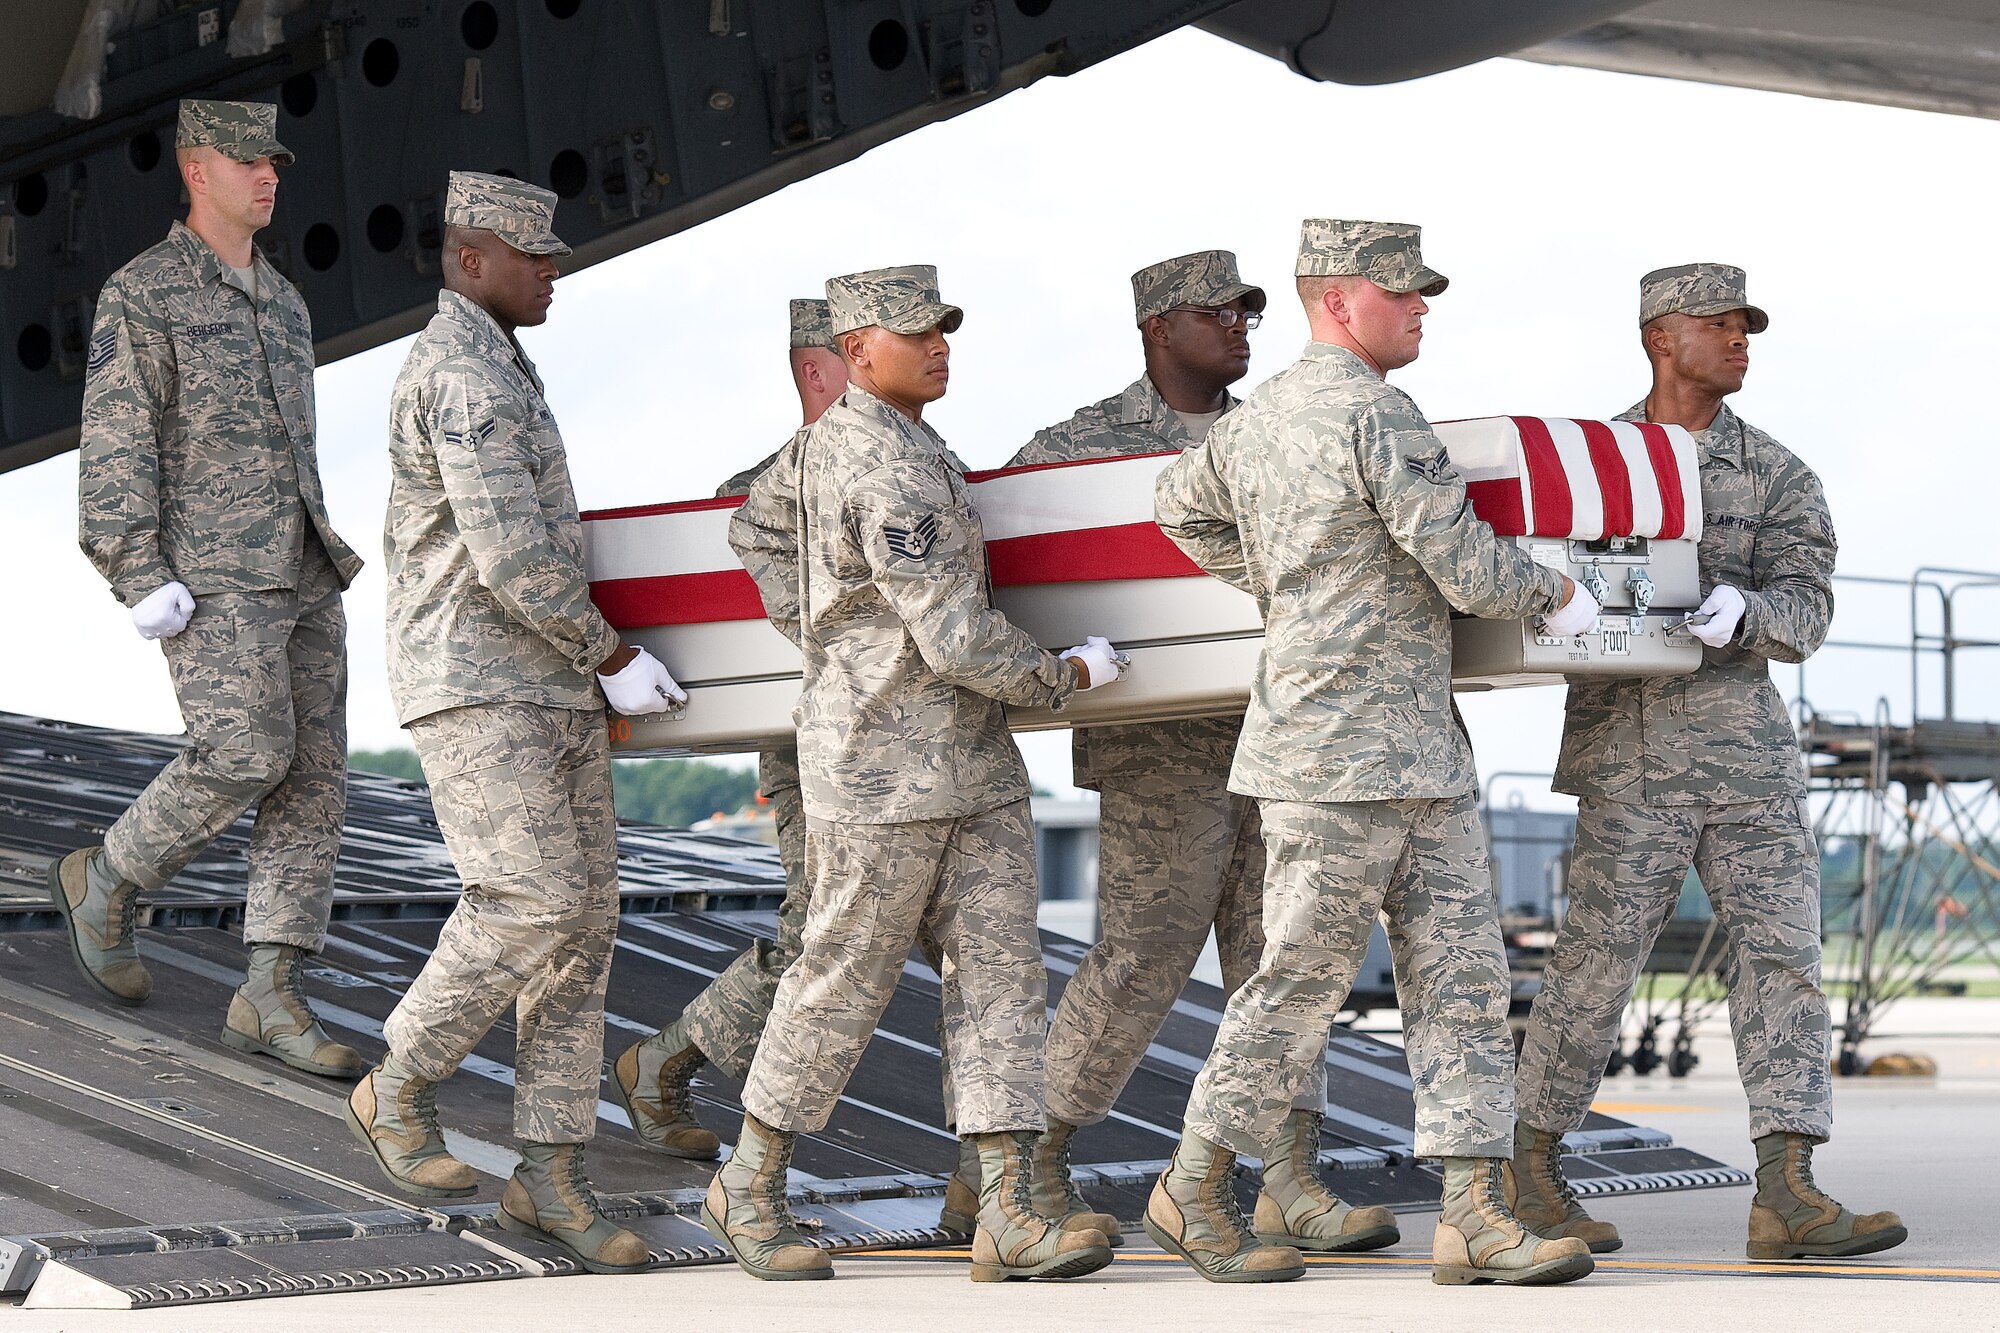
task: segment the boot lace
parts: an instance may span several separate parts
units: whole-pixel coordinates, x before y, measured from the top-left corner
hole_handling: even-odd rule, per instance
[[[436,1108],[438,1085],[432,1082],[412,1079],[409,1093],[411,1112],[427,1137],[440,1137]]]
[[[131,944],[136,929],[136,902],[138,890],[136,886],[121,886],[112,891],[107,898],[105,919],[107,932],[113,937],[113,949],[121,949]]]
[[[275,988],[279,996],[295,1005],[300,1012],[310,1017],[310,1010],[303,987],[304,965],[304,955],[302,951],[288,949],[275,978]]]
[[[1032,1164],[1036,1134],[1024,1130],[1009,1136],[1014,1160],[1008,1164],[1011,1168],[1006,1174],[1013,1209],[1024,1217],[1038,1216],[1032,1197]]]
[[[1067,1212],[1089,1211],[1089,1206],[1071,1177],[1071,1145],[1073,1136],[1064,1135],[1057,1144],[1052,1163],[1055,1180]]]
[[[1488,1159],[1477,1168],[1474,1189],[1477,1209],[1482,1213],[1497,1217],[1509,1216],[1510,1212],[1505,1203],[1500,1164],[1497,1159]]]
[[[1542,1156],[1541,1169],[1541,1183],[1553,1196],[1551,1202],[1562,1207],[1566,1211],[1578,1204],[1578,1196],[1568,1181],[1561,1165],[1562,1146],[1560,1138],[1552,1135]]]
[[[1233,1234],[1241,1244],[1254,1244],[1254,1234],[1238,1203],[1233,1187],[1234,1171],[1214,1173],[1204,1181],[1200,1198],[1211,1217],[1218,1218]]]
[[[592,1215],[600,1214],[602,1210],[584,1171],[582,1151],[573,1151],[564,1155],[563,1178],[562,1183],[575,1202]]]

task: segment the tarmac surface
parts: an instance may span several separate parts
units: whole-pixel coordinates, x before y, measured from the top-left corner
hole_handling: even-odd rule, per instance
[[[656,1329],[665,1321],[702,1333],[809,1326],[818,1333],[923,1327],[980,1330],[1248,1328],[1624,1330],[2000,1328],[2000,1244],[1989,1208],[2000,1195],[2000,1158],[1991,1139],[2000,1122],[2000,1000],[1908,1000],[1887,1017],[1874,1051],[1921,1051],[1939,1063],[1936,1079],[1848,1079],[1837,1083],[1837,1138],[1817,1155],[1822,1186],[1861,1211],[1895,1207],[1913,1232],[1903,1248],[1864,1260],[1798,1265],[1747,1264],[1741,1257],[1749,1190],[1738,1188],[1617,1198],[1600,1202],[1596,1212],[1622,1226],[1627,1244],[1581,1283],[1554,1289],[1438,1288],[1428,1282],[1429,1213],[1403,1213],[1405,1243],[1378,1255],[1317,1260],[1303,1280],[1271,1288],[1211,1286],[1133,1234],[1111,1268],[1087,1278],[1059,1283],[971,1284],[960,1251],[842,1256],[837,1281],[804,1285],[759,1283],[728,1267],[695,1268],[626,1277],[588,1276],[307,1297],[129,1313],[10,1310],[0,1320],[4,1333],[144,1327],[161,1331],[284,1328],[290,1333],[393,1327],[442,1332],[531,1326]],[[1605,1084],[1600,1109],[1664,1128],[1687,1146],[1747,1168],[1753,1164],[1725,1030],[1718,1019],[1705,1024],[1696,1047],[1702,1063],[1686,1078],[1622,1075]]]

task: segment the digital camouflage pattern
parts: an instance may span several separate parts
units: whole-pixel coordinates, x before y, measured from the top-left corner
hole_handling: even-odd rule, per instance
[[[1071,733],[1076,786],[1095,789],[1112,774],[1172,773],[1195,777],[1228,773],[1243,719],[1239,716],[1195,719],[1148,725],[1083,728]],[[1148,377],[1143,375],[1120,393],[1082,408],[1065,421],[1042,429],[1007,462],[1010,467],[1183,450],[1197,442],[1177,413],[1168,406]],[[1225,395],[1225,414],[1239,404],[1234,395]]]
[[[182,582],[196,598],[196,612],[181,635],[161,641],[190,742],[106,833],[107,859],[119,878],[151,890],[163,886],[252,804],[260,806],[248,853],[245,940],[318,950],[323,942],[345,804],[345,624],[339,597],[362,564],[328,522],[315,459],[312,330],[304,302],[261,254],[253,254],[254,299],[200,237],[176,222],[166,238],[115,273],[102,290],[88,360],[79,460],[79,529],[82,548],[122,601],[133,606],[169,582]]]
[[[1345,348],[1313,342],[1297,363],[1265,382],[1162,473],[1156,489],[1156,514],[1163,531],[1205,570],[1256,596],[1265,610],[1264,644],[1229,789],[1281,801],[1353,801],[1456,796],[1475,789],[1471,749],[1450,702],[1450,610],[1502,619],[1555,610],[1564,597],[1560,574],[1538,566],[1472,514],[1463,480],[1415,404]]]
[[[1751,1138],[1785,1131],[1823,1138],[1831,1134],[1828,1004],[1820,985],[1821,951],[1818,857],[1802,799],[1786,797],[1708,805],[1645,805],[1587,795],[1581,802],[1569,886],[1570,906],[1532,1011],[1520,1066],[1520,1116],[1532,1127],[1563,1134],[1581,1126],[1601,1080],[1643,962],[1682,892],[1690,865],[1698,872],[1724,935],[1730,1013],[1739,1073],[1750,1103]]]
[[[1265,947],[1263,920],[1265,853],[1256,801],[1227,791],[1227,762],[1207,775],[1122,773],[1106,780],[1101,788],[1098,908],[1099,935],[1067,984],[1050,1026],[1046,1053],[1049,1113],[1073,1125],[1090,1125],[1105,1119],[1181,993],[1213,927],[1225,994],[1231,994],[1257,971]],[[1316,1053],[1305,1060],[1306,1073],[1292,1104],[1318,1111],[1325,1106],[1325,1065]]]
[[[822,348],[834,349],[834,339],[829,302],[821,299],[792,299],[789,305],[789,340],[791,349]]]
[[[568,255],[572,250],[554,233],[553,220],[558,196],[552,191],[515,178],[455,170],[449,174],[445,215],[445,225],[490,231],[524,253],[535,255]]]
[[[1416,225],[1332,219],[1305,219],[1302,224],[1295,269],[1296,276],[1362,276],[1391,293],[1419,291],[1426,297],[1438,295],[1448,287],[1448,279],[1424,265],[1420,248],[1421,229]]]
[[[392,390],[390,452],[392,487],[385,525],[388,663],[391,690],[402,722],[469,704],[520,702],[562,709],[603,708],[594,672],[617,648],[620,639],[591,602],[583,562],[582,530],[561,438],[531,361],[478,304],[455,292],[441,291],[438,312],[412,347]]]
[[[1715,263],[1698,263],[1658,269],[1642,276],[1639,325],[1643,326],[1668,313],[1703,316],[1743,309],[1748,317],[1748,331],[1753,334],[1763,333],[1769,326],[1768,313],[1747,301],[1747,277],[1743,268]]]
[[[781,1132],[816,1132],[824,1127],[896,987],[913,943],[925,938],[936,951],[941,993],[941,1039],[953,1083],[958,1134],[1041,1130],[1044,1125],[1043,1054],[1046,1023],[1045,979],[1035,918],[1037,885],[1032,826],[1024,797],[965,817],[873,823],[808,816],[806,862],[812,888],[802,952],[785,972],[742,1094],[746,1112]]]
[[[797,716],[805,811],[816,819],[877,823],[956,818],[1004,806],[1029,794],[1025,769],[1007,728],[1002,704],[1062,708],[1075,690],[1072,670],[991,607],[983,528],[940,436],[852,386],[807,432],[794,472],[784,457],[756,481],[730,525],[730,543],[756,581],[775,622],[786,616],[786,583],[796,589],[804,676]],[[797,525],[790,539],[782,531],[789,515]],[[787,559],[777,547],[788,544],[799,554]]]
[[[919,334],[938,326],[946,335],[958,330],[964,314],[959,307],[942,302],[935,266],[911,265],[862,272],[829,279],[826,286],[833,336],[877,325],[897,334]]]
[[[1076,970],[1051,1021],[1047,1052],[1049,1113],[1073,1125],[1088,1125],[1104,1119],[1178,997],[1213,926],[1227,992],[1253,973],[1263,950],[1262,911],[1263,848],[1254,801],[1227,791],[1228,774],[1242,720],[1239,715],[1142,725],[1086,728],[1073,731],[1074,782],[1100,791],[1098,937]],[[1121,393],[1084,408],[1062,423],[1043,429],[1009,461],[1009,467],[1185,449],[1196,440],[1144,375]],[[1303,1095],[1302,1105],[1323,1106],[1323,1075]]]
[[[804,818],[796,747],[782,745],[759,754],[759,789],[771,805],[787,888],[778,913],[778,928],[775,940],[760,940],[744,951],[682,1010],[685,1029],[703,1055],[732,1078],[744,1079],[771,1009],[781,975],[799,954],[808,894],[804,873]],[[753,481],[787,452],[783,448],[754,467],[731,478],[718,489],[717,496],[744,495]],[[793,302],[795,333],[800,305],[819,304],[824,320],[824,303]],[[795,447],[806,432],[801,428],[786,448]]]
[[[250,298],[205,242],[177,221],[166,238],[114,273],[102,290],[89,349],[79,451],[79,536],[83,551],[125,605],[134,605],[169,582],[181,581],[197,599],[219,592],[266,592],[297,588],[308,534],[317,536],[347,586],[362,565],[327,519],[315,453],[314,355],[309,314],[298,293],[259,252],[253,260],[258,298]]]
[[[1818,852],[1804,815],[1805,773],[1792,722],[1769,674],[1770,661],[1801,662],[1822,644],[1830,626],[1837,542],[1819,480],[1798,458],[1724,406],[1709,429],[1697,433],[1704,515],[1699,561],[1703,589],[1727,582],[1744,594],[1745,610],[1735,641],[1721,649],[1704,647],[1702,664],[1692,675],[1571,683],[1555,787],[1580,797],[1570,906],[1533,1009],[1522,1064],[1523,1117],[1536,1128],[1566,1132],[1598,1083],[1638,974],[1693,865],[1730,942],[1730,1010],[1754,1136],[1781,1131],[1826,1135],[1831,1124],[1827,1002],[1820,988]],[[1620,419],[1644,420],[1643,401]]]
[[[247,850],[244,940],[251,944],[290,944],[317,954],[324,942],[345,810],[347,761],[345,624],[336,573],[314,542],[302,590],[204,594],[182,633],[161,641],[189,742],[112,826],[104,839],[111,868],[120,878],[152,891],[161,888],[254,804],[258,807]]]
[[[433,1082],[449,1077],[510,1005],[516,1013],[514,1134],[523,1143],[554,1144],[585,1142],[595,1134],[603,1052],[604,996],[613,953],[618,897],[613,796],[605,712],[507,701],[430,712],[409,724],[444,840],[464,884],[463,892],[422,971],[385,1023],[385,1040],[400,1065]]]
[[[1137,324],[1177,306],[1221,307],[1241,297],[1249,310],[1262,312],[1268,300],[1262,288],[1242,282],[1234,252],[1220,250],[1196,252],[1154,264],[1135,272],[1131,278]]]
[[[1770,662],[1799,663],[1819,648],[1830,627],[1837,542],[1821,484],[1812,471],[1779,443],[1723,407],[1708,430],[1696,432],[1704,522],[1698,557],[1703,590],[1726,582],[1742,592],[1746,605],[1736,640],[1722,649],[1704,647],[1702,664],[1693,674],[1572,681],[1554,784],[1557,791],[1651,805],[1714,805],[1806,795],[1805,773],[1794,726],[1770,675]],[[1643,421],[1643,401],[1618,419]]]
[[[265,103],[183,99],[179,104],[176,144],[177,150],[207,146],[238,162],[250,163],[267,156],[280,166],[290,165],[296,157],[276,139],[277,104]]]
[[[1263,801],[1262,820],[1269,869],[1265,883],[1266,950],[1258,971],[1230,998],[1209,1059],[1194,1084],[1184,1122],[1189,1133],[1250,1156],[1264,1153],[1324,1050],[1329,1026],[1348,994],[1379,912],[1386,917],[1415,1099],[1415,1149],[1421,1157],[1507,1157],[1512,1145],[1514,1059],[1507,1015],[1511,986],[1475,797],[1468,793],[1438,799],[1326,802]]]

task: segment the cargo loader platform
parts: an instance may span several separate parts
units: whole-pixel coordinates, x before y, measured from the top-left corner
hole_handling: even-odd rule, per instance
[[[90,842],[176,749],[172,741],[0,714],[0,1291],[31,1306],[122,1308],[380,1287],[502,1280],[576,1272],[567,1257],[496,1229],[492,1209],[511,1166],[512,1017],[503,1018],[438,1098],[452,1149],[480,1173],[481,1193],[460,1205],[430,1208],[397,1194],[351,1137],[339,1113],[347,1087],[220,1044],[221,1015],[241,972],[241,825],[164,891],[149,896],[138,945],[157,981],[151,1002],[129,1010],[102,1001],[78,975],[40,879],[49,858]],[[956,1150],[940,1121],[937,977],[914,959],[828,1128],[799,1144],[792,1199],[815,1242],[835,1250],[939,1246],[938,1205]],[[619,839],[624,906],[607,1003],[607,1056],[672,1016],[748,943],[772,933],[783,880],[772,848],[721,837],[624,824]],[[328,1030],[372,1059],[382,1053],[381,1024],[427,956],[458,888],[421,787],[356,772],[329,944],[309,970],[309,990]],[[1197,983],[1185,993],[1109,1120],[1076,1138],[1077,1177],[1094,1202],[1132,1224],[1176,1137],[1188,1090],[1212,1039],[1223,996]],[[1437,1177],[1413,1158],[1409,1080],[1399,1048],[1340,1028],[1331,1047],[1323,1164],[1350,1201],[1413,1208],[1435,1204]],[[603,1100],[588,1167],[609,1211],[648,1240],[660,1267],[727,1262],[695,1215],[712,1168],[640,1150],[618,1108]],[[1597,1116],[1572,1141],[1571,1175],[1583,1195],[1747,1184],[1744,1173],[1679,1147],[1657,1131]],[[695,1084],[701,1118],[727,1138],[741,1120],[737,1086],[709,1068]],[[1044,936],[1052,1001],[1073,972],[1084,946]]]

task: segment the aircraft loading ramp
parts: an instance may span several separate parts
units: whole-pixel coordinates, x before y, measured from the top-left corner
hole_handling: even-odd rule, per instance
[[[459,1206],[424,1208],[390,1191],[339,1118],[344,1087],[220,1045],[220,1018],[241,972],[241,825],[150,903],[140,947],[157,979],[154,999],[136,1010],[103,1003],[78,976],[41,879],[48,857],[90,842],[176,749],[168,740],[0,714],[0,1288],[34,1306],[136,1307],[378,1287],[494,1280],[576,1272],[569,1259],[495,1228],[492,1208],[511,1165],[512,1022],[504,1018],[438,1099],[454,1150],[483,1176],[480,1196]],[[836,1249],[940,1245],[937,1209],[956,1146],[939,1126],[936,976],[913,960],[832,1124],[799,1144],[792,1199],[820,1244]],[[614,1054],[678,1010],[749,941],[771,932],[782,879],[772,849],[727,838],[629,825],[620,830],[624,907],[608,1000],[607,1052]],[[379,1056],[381,1024],[428,953],[457,886],[420,787],[355,773],[330,943],[309,974],[318,1012],[337,1038]],[[1408,1208],[1435,1206],[1437,1177],[1412,1159],[1410,1085],[1400,1049],[1341,1029],[1329,1053],[1331,1091],[1321,1159],[1349,1200]],[[1079,1178],[1095,1203],[1133,1222],[1174,1140],[1191,1080],[1211,1041],[1222,996],[1197,983],[1184,996],[1109,1121],[1078,1136]],[[648,1240],[661,1267],[727,1262],[694,1216],[711,1168],[639,1150],[619,1109],[603,1101],[589,1168],[611,1211]],[[1746,1184],[1744,1173],[1676,1146],[1660,1132],[1597,1116],[1572,1141],[1571,1176],[1585,1195]],[[736,1086],[710,1069],[696,1086],[704,1120],[726,1134],[741,1118]],[[1082,946],[1045,936],[1052,1000],[1073,971]]]

